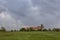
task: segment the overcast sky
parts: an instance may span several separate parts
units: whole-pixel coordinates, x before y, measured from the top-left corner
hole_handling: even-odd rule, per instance
[[[45,24],[43,25],[47,28],[60,27],[60,0],[0,0],[0,26],[3,26],[7,28],[8,29],[18,29],[22,27],[23,26],[30,26],[34,25],[34,26],[36,25]]]

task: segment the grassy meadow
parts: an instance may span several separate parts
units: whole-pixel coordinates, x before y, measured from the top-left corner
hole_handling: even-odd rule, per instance
[[[0,40],[60,40],[60,32],[0,32]]]

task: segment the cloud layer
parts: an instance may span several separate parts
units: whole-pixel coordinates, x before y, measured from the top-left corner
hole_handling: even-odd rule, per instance
[[[0,21],[1,23],[0,24],[2,24],[3,23],[3,25],[12,25],[12,24],[16,26],[15,28],[17,29],[20,28],[21,25],[30,25],[31,26],[31,25],[40,25],[40,24],[44,24],[46,28],[60,27],[60,0],[0,0]],[[13,27],[12,26],[7,26],[7,28]],[[4,24],[5,21],[5,24]],[[18,26],[19,23],[19,26]],[[14,29],[14,26],[13,29]],[[17,22],[17,23],[16,23]],[[16,24],[17,24],[17,25]],[[17,26],[18,26],[18,27]]]

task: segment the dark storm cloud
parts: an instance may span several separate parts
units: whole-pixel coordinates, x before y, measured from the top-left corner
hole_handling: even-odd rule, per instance
[[[0,0],[1,1],[0,5],[1,7],[1,4],[4,8],[3,8],[1,9],[0,7],[1,10],[0,11],[3,12],[4,12],[4,11],[9,13],[6,13],[11,16],[11,18],[15,20],[16,22],[16,20],[20,20],[21,21],[23,25],[37,25],[44,24],[46,28],[47,27],[51,27],[54,26],[52,27],[56,26],[59,27],[60,21],[59,23],[60,17],[60,0]],[[8,11],[5,11],[5,10],[4,7],[6,10]]]

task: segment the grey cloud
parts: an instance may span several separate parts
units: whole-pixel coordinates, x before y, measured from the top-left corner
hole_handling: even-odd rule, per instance
[[[58,25],[60,24],[59,19],[60,21],[60,10],[59,12],[60,8],[60,0],[5,0],[6,1],[8,2],[6,4],[2,4],[2,2],[0,5],[2,5],[8,9],[9,13],[7,14],[9,14],[16,20],[21,20],[22,24],[25,25],[37,25],[44,24],[46,28],[47,27],[50,27],[51,24],[53,29],[54,25],[58,26],[59,27]],[[3,11],[6,9],[2,8],[2,12]],[[3,1],[4,1],[4,0],[3,0]]]

